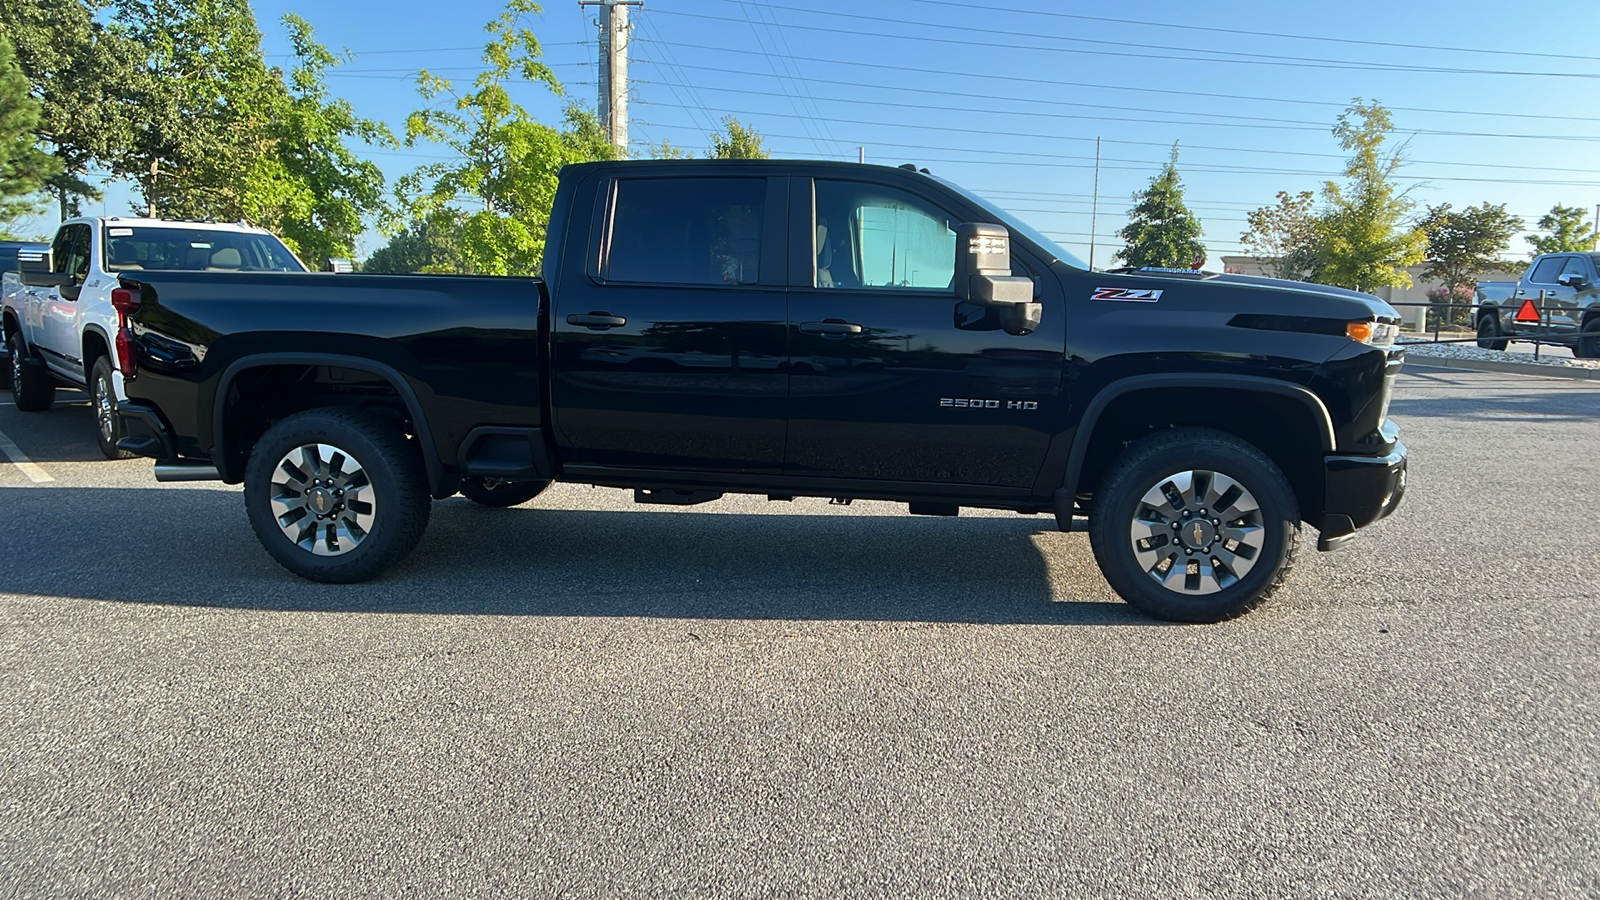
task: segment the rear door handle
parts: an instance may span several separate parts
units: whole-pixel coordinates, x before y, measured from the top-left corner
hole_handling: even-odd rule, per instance
[[[593,311],[587,314],[572,314],[567,316],[566,321],[569,325],[588,327],[592,329],[599,330],[623,326],[627,322],[626,318],[599,311]]]
[[[834,335],[846,335],[859,334],[863,331],[862,326],[835,319],[830,319],[819,322],[804,322],[798,327],[801,332],[811,334]]]

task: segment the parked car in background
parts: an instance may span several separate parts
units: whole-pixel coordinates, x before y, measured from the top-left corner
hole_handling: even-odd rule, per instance
[[[0,296],[13,290],[17,283],[17,259],[20,251],[44,249],[48,244],[14,241],[0,241]],[[11,378],[10,353],[9,346],[0,338],[0,388],[8,386]]]
[[[52,406],[58,383],[87,390],[97,418],[99,448],[108,459],[129,456],[115,447],[120,436],[114,409],[123,394],[121,367],[128,363],[123,315],[117,308],[119,274],[141,271],[285,272],[304,273],[307,268],[270,232],[240,224],[189,223],[146,219],[91,217],[64,222],[42,254],[20,252],[17,277],[7,276],[0,301],[0,327],[11,356],[9,367],[12,394],[19,411],[41,411]]]
[[[1478,346],[1485,349],[1505,350],[1510,340],[1532,341],[1570,347],[1578,358],[1600,358],[1600,253],[1568,252],[1539,255],[1534,259],[1518,282],[1478,282],[1474,321],[1478,336]],[[1530,300],[1539,312],[1539,321],[1518,321],[1517,314]]]

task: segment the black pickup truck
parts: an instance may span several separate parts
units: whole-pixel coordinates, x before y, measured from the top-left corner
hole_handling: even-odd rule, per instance
[[[1406,451],[1386,413],[1403,352],[1392,347],[1398,315],[1372,296],[1326,287],[1187,271],[1092,271],[1042,235],[957,186],[912,169],[797,161],[641,161],[583,164],[562,171],[539,278],[127,271],[116,300],[133,352],[127,371],[121,447],[157,459],[158,479],[243,481],[247,515],[267,551],[290,571],[321,582],[369,579],[407,554],[423,533],[432,501],[458,493],[489,506],[517,505],[558,480],[633,489],[641,503],[695,504],[732,492],[905,502],[913,514],[956,515],[962,506],[1054,515],[1062,530],[1088,530],[1097,561],[1116,592],[1144,612],[1181,621],[1218,621],[1251,609],[1284,580],[1304,522],[1320,530],[1319,549],[1330,549],[1394,510],[1404,492]]]

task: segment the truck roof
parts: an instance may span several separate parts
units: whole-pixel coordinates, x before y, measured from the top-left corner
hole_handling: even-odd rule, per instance
[[[142,217],[104,216],[87,216],[69,219],[62,225],[78,223],[112,225],[124,227],[179,227],[191,229],[272,234],[265,229],[245,223],[196,222],[192,221],[155,219]]]

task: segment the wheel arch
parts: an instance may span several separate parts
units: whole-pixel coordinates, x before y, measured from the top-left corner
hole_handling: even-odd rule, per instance
[[[447,496],[455,491],[455,485],[447,482],[442,462],[421,402],[414,387],[398,370],[388,364],[365,358],[323,353],[286,353],[256,354],[236,359],[225,368],[218,379],[213,401],[211,428],[212,443],[211,457],[224,481],[237,484],[243,475],[245,453],[238,436],[230,432],[229,399],[242,376],[268,368],[283,373],[305,372],[323,366],[367,375],[385,385],[399,401],[414,430],[422,453],[430,491],[435,497]],[[256,436],[266,428],[263,422]]]
[[[1058,520],[1067,531],[1079,495],[1092,493],[1099,480],[1126,445],[1149,434],[1178,427],[1206,427],[1226,432],[1254,445],[1269,456],[1291,482],[1304,517],[1316,516],[1324,504],[1323,457],[1335,449],[1335,434],[1330,414],[1321,399],[1305,386],[1258,376],[1236,375],[1157,374],[1128,377],[1104,387],[1088,405],[1074,435],[1061,489],[1055,492],[1054,505]],[[1190,402],[1172,403],[1174,395]]]
[[[94,365],[99,357],[111,355],[111,340],[99,327],[90,325],[85,327],[81,339],[81,357],[85,384],[89,380]],[[117,364],[113,359],[113,368]]]

